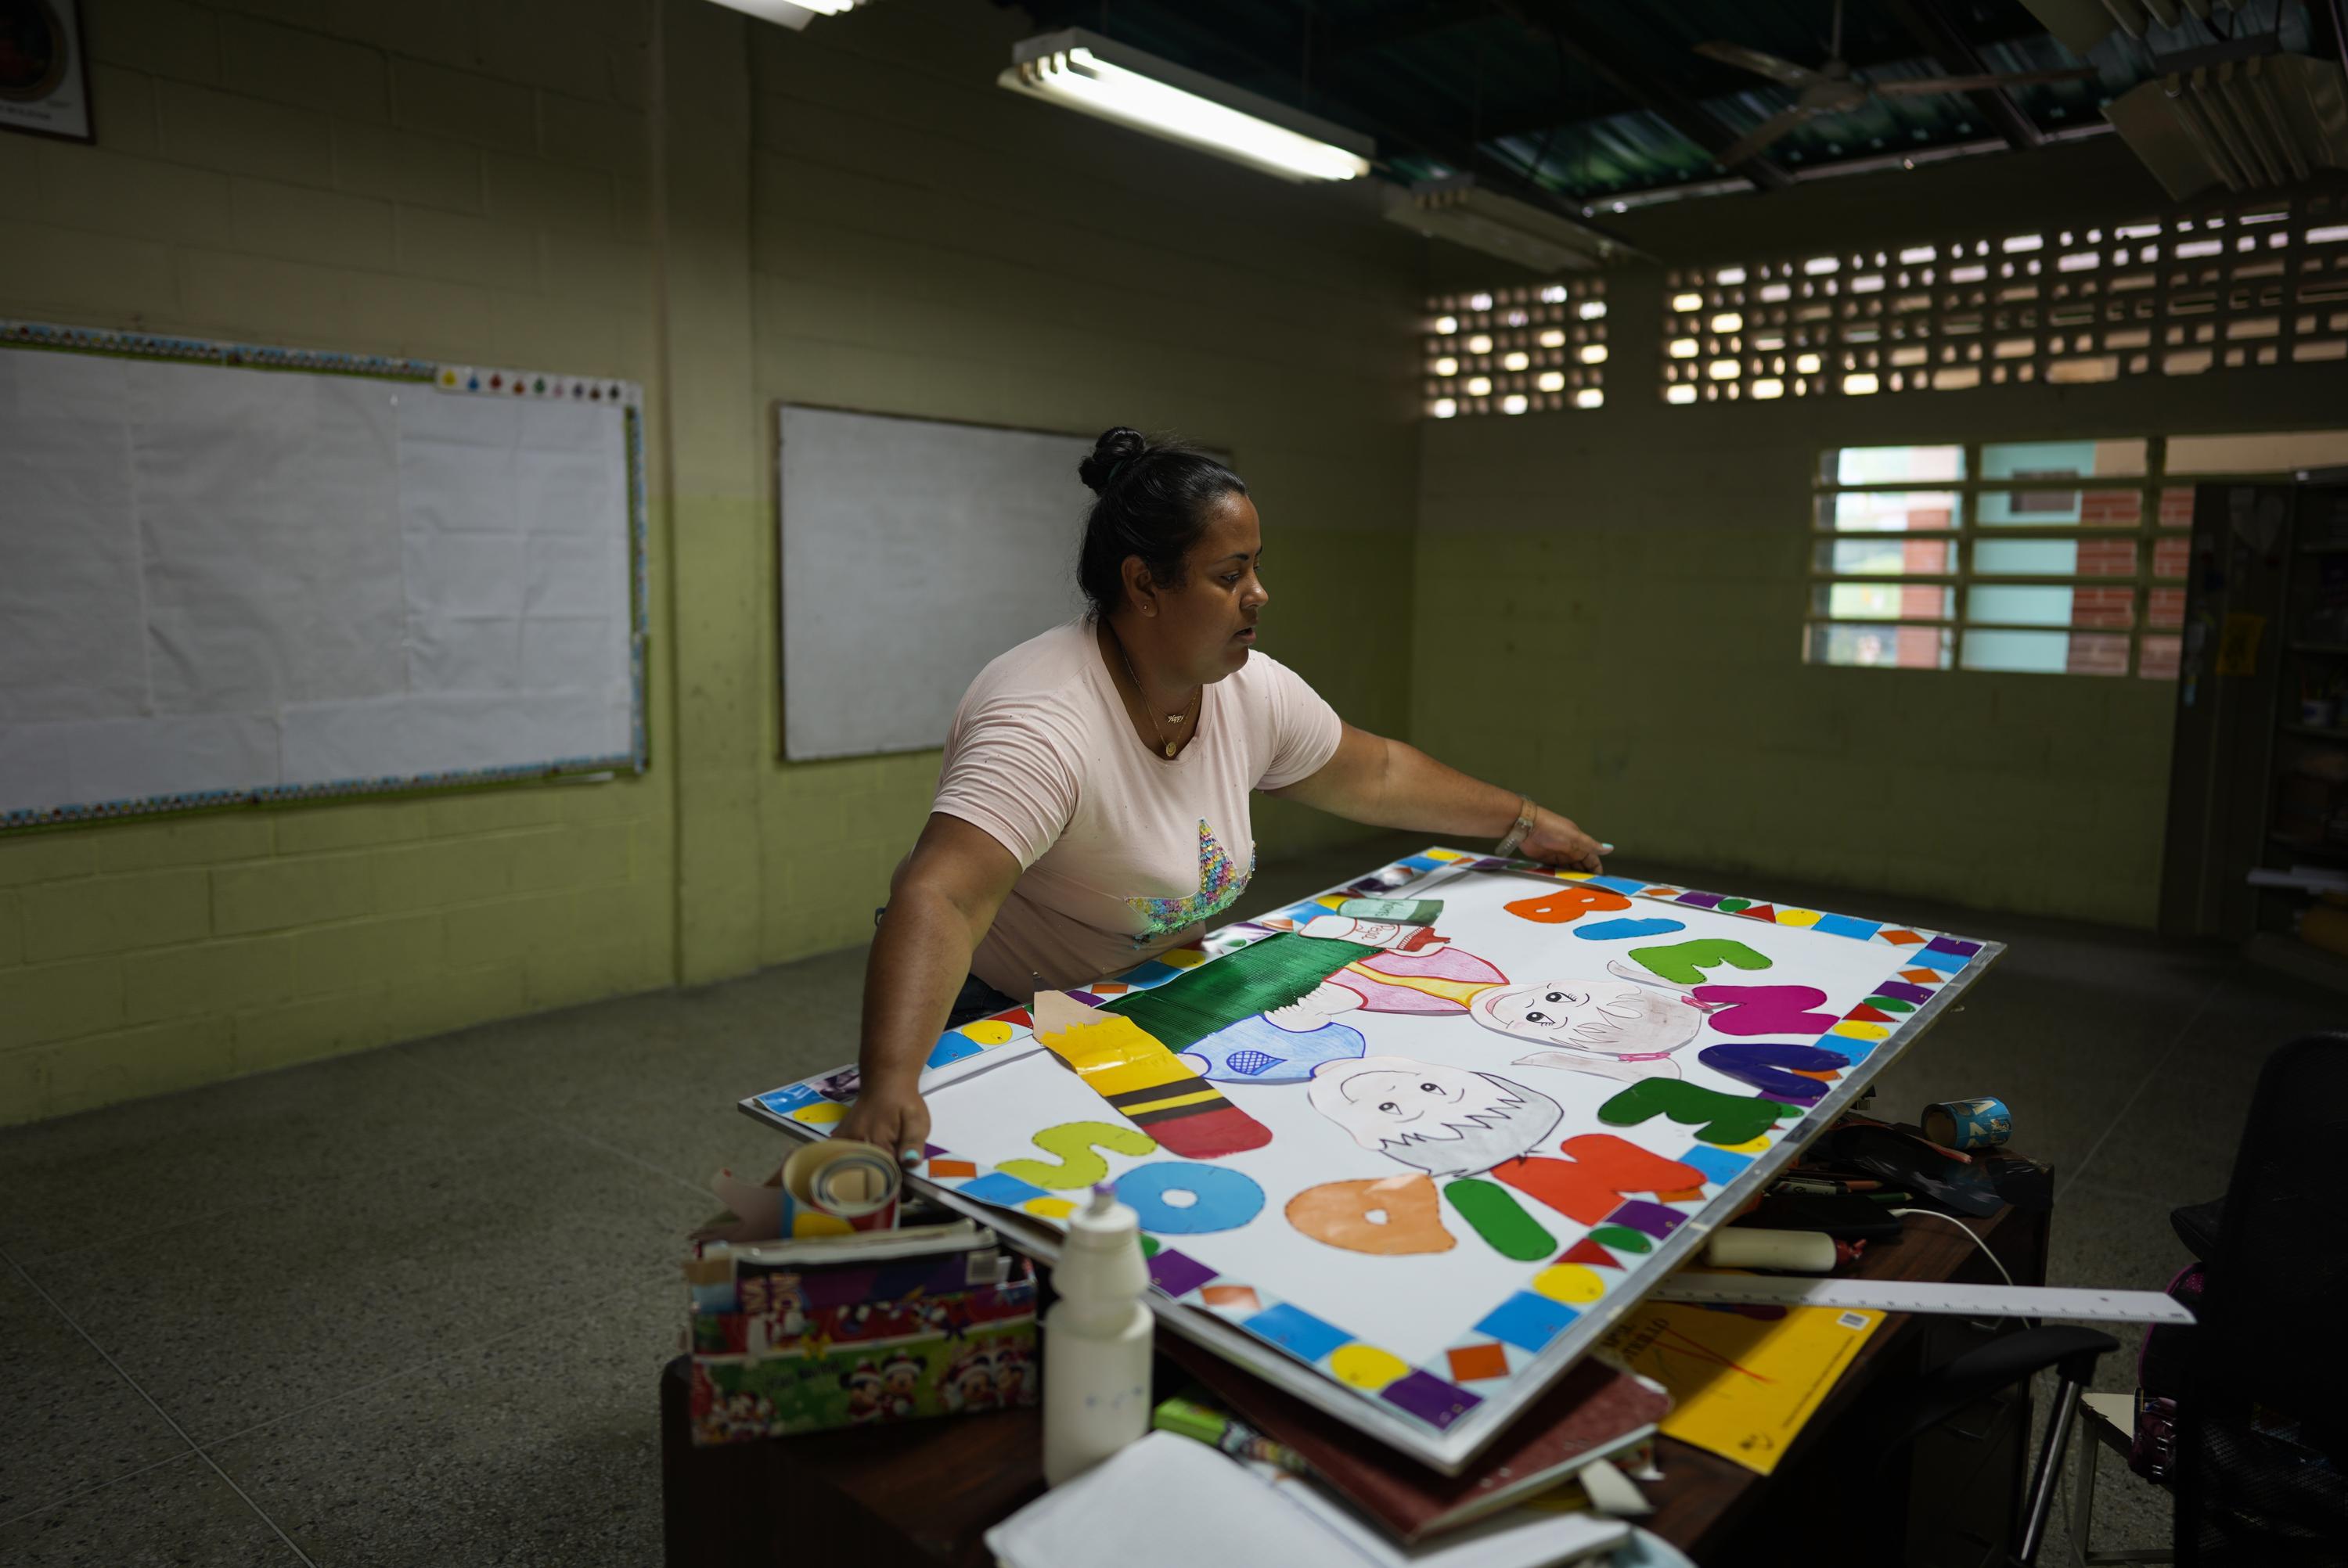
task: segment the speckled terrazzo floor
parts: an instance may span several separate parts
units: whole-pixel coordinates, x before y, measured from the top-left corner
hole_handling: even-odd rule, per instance
[[[654,1377],[675,1337],[676,1238],[714,1204],[703,1184],[720,1165],[757,1168],[778,1140],[733,1111],[736,1100],[850,1057],[864,954],[851,949],[701,989],[648,995],[508,1022],[0,1133],[0,1557],[7,1564],[652,1564],[660,1559]],[[2014,1107],[2018,1145],[2059,1167],[2054,1280],[2159,1288],[2183,1260],[2168,1210],[2221,1192],[2260,1060],[2275,1043],[2341,1020],[2343,999],[2207,949],[2169,948],[2136,935],[1780,884],[1736,890],[1998,938],[2013,950],[1931,1035],[1878,1079],[1887,1111],[1988,1091]],[[2166,1543],[2168,1500],[2107,1457],[2099,1474],[2095,1536],[2098,1549]],[[1272,907],[1416,845],[1388,841],[1262,870],[1241,911]],[[2132,1387],[2133,1356],[2107,1357],[2099,1388]],[[1685,869],[1627,860],[1616,869],[1673,879]]]

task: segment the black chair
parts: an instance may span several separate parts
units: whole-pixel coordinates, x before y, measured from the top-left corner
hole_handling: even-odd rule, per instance
[[[2180,1568],[2341,1568],[2348,1563],[2348,1213],[2339,1167],[2348,1146],[2348,1032],[2305,1036],[2276,1050],[2262,1071],[2210,1250],[2200,1255],[2210,1264],[2178,1415],[2175,1560]]]
[[[2098,1358],[2119,1348],[2113,1337],[2076,1326],[2033,1326],[1990,1339],[1907,1381],[1887,1380],[1849,1424],[1842,1440],[1856,1460],[1851,1473],[1871,1473],[1876,1483],[1865,1490],[1852,1522],[1858,1528],[1840,1533],[1837,1563],[1895,1564],[1906,1563],[1905,1518],[1909,1505],[1894,1481],[1917,1440],[2051,1367],[2057,1372],[2056,1392],[2014,1532],[2005,1543],[1984,1542],[1982,1555],[1965,1559],[2011,1568],[2032,1568],[2043,1545],[2079,1399],[2093,1379]]]

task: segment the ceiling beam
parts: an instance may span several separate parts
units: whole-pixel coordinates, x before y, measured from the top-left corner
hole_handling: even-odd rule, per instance
[[[1736,133],[1673,84],[1622,51],[1602,41],[1563,0],[1498,0],[1499,7],[1524,26],[1550,38],[1570,56],[1619,92],[1655,114],[1715,160],[1736,140]],[[1762,190],[1782,189],[1793,183],[1786,169],[1766,157],[1755,156],[1732,169]]]
[[[1993,70],[1972,43],[1960,32],[1935,0],[1887,0],[1887,8],[1949,75],[1985,75]],[[1977,110],[2010,146],[2018,150],[2035,150],[2044,144],[2044,135],[2003,88],[1989,87],[1964,94]]]
[[[1898,33],[1896,46],[1879,41],[1870,48],[1865,36],[1846,35],[1843,58],[1861,76],[1883,65],[1910,63],[1921,57],[1917,38],[1901,31]],[[1732,92],[1770,90],[1762,79],[1715,63],[1690,52],[1690,95],[1703,97]],[[1560,123],[1553,108],[1546,107],[1486,117],[1485,135],[1494,138],[1538,135]],[[1980,26],[1973,46],[2044,37],[2044,30],[2025,12],[2022,20],[2033,26],[2019,26],[2007,22]],[[1580,119],[1592,122],[1641,106],[1632,103],[1619,103],[1611,99],[1591,104]],[[1823,43],[1815,52],[1795,57],[1797,63],[1813,63],[1824,54]]]
[[[1329,59],[1348,58],[1416,41],[1420,38],[1488,18],[1497,14],[1493,0],[1449,0],[1442,4],[1432,4],[1370,24],[1339,29],[1334,19],[1326,26],[1332,35],[1325,46]]]

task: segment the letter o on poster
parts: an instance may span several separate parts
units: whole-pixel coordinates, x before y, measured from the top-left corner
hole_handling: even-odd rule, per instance
[[[1159,1235],[1198,1235],[1234,1229],[1250,1222],[1262,1210],[1266,1197],[1257,1182],[1237,1170],[1190,1162],[1164,1162],[1137,1167],[1117,1181],[1116,1196],[1137,1211],[1141,1230]]]

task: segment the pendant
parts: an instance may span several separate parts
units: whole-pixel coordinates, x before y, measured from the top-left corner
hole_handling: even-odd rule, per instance
[[[1164,753],[1169,760],[1176,758],[1178,751],[1176,743],[1169,741],[1164,743]]]

